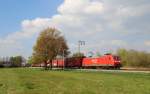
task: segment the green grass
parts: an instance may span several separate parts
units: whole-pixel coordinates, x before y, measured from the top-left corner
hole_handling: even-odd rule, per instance
[[[39,69],[20,68],[16,69],[18,68],[11,69],[0,69],[0,94],[150,94],[150,74],[138,73],[125,73],[105,72],[91,72],[71,71],[46,71]]]

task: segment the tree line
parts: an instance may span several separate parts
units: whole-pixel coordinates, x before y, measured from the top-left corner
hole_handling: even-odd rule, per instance
[[[13,56],[11,57],[5,57],[1,58],[0,63],[0,67],[18,67],[25,66],[25,59],[21,56]]]
[[[118,48],[117,55],[120,56],[122,65],[124,66],[131,67],[146,67],[150,68],[150,53],[142,51],[138,51],[134,50],[130,49],[132,50],[120,49],[119,49]]]

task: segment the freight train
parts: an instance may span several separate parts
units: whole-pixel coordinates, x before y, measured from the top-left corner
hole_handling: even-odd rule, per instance
[[[109,54],[107,54],[105,55],[100,57],[94,58],[92,58],[88,57],[90,58],[84,57],[82,58],[80,57],[81,58],[77,57],[79,58],[75,57],[62,59],[54,59],[52,62],[52,67],[59,68],[112,68],[119,69],[121,66],[120,58],[117,56]]]

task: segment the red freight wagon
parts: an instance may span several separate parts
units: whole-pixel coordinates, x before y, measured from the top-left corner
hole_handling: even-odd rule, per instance
[[[55,67],[64,67],[64,60],[62,59],[56,59],[52,61],[52,66]]]
[[[59,67],[72,68],[77,68],[82,67],[82,58],[67,58],[63,59],[56,59],[52,61],[53,68],[54,67]]]
[[[82,64],[83,67],[110,67],[119,68],[120,66],[120,60],[118,56],[114,56],[109,54],[110,55],[106,55],[96,58],[84,58]]]
[[[71,58],[66,58],[65,61],[65,67],[68,68],[81,68],[82,66],[82,62],[83,58],[80,58],[75,57]]]

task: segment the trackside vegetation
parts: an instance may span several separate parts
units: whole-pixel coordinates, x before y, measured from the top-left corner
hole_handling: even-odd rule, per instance
[[[130,73],[102,72],[98,72],[68,71],[60,71],[56,70],[46,71],[41,69],[21,68],[16,68],[18,69],[12,68],[8,68],[10,69],[2,68],[4,69],[0,69],[0,94],[150,94],[150,74],[138,73]]]
[[[117,52],[118,55],[120,56],[122,65],[125,67],[127,66],[128,67],[145,67],[150,68],[150,53],[145,52],[143,51],[129,50],[123,49],[119,49]]]

